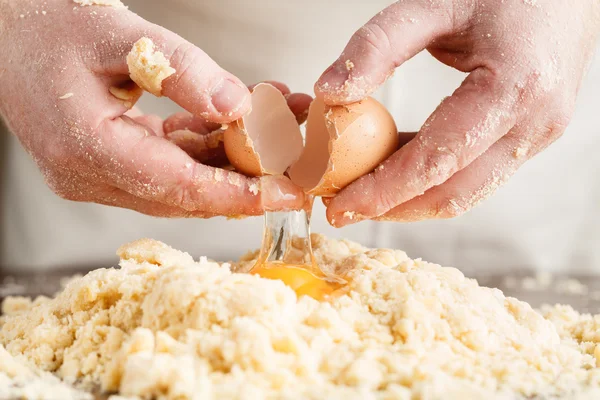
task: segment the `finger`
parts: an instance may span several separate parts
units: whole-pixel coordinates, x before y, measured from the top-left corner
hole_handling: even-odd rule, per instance
[[[398,135],[399,139],[399,143],[398,148],[402,147],[416,137],[417,133],[418,132],[399,132]],[[333,198],[334,197],[321,197],[321,199],[326,208],[327,207],[328,207],[331,202]]]
[[[516,172],[519,167],[541,149],[541,146],[536,146],[529,142],[527,133],[518,127],[499,140],[477,159],[464,169],[458,172],[443,184],[430,189],[423,194],[396,207],[376,220],[410,222],[429,219],[443,219],[456,217],[461,215],[475,207],[482,201],[489,197]]]
[[[187,112],[181,112],[168,117],[163,124],[165,133],[165,137],[182,149],[191,157],[203,164],[215,167],[221,167],[229,164],[224,147],[224,130],[220,128],[223,125],[209,122],[200,117],[197,117]]]
[[[131,75],[127,62],[128,54],[138,40],[148,37],[155,45],[144,54],[145,60],[151,60],[158,52],[162,53],[175,72],[157,84],[160,95],[167,96],[188,111],[213,122],[226,123],[238,119],[250,109],[250,93],[246,86],[235,76],[222,68],[203,51],[174,33],[157,25],[152,24],[132,14],[128,22],[130,28],[124,32],[124,36],[111,42],[112,50],[106,53],[102,65],[102,73]]]
[[[424,125],[417,136],[394,154],[373,172],[359,179],[344,189],[332,200],[327,211],[328,220],[335,221],[336,226],[342,226],[366,218],[374,218],[382,215],[401,204],[448,180],[453,174],[467,166],[514,126],[515,122],[515,105],[516,99],[513,93],[505,91],[503,82],[498,81],[493,74],[482,68],[472,72],[451,97],[444,100]]]
[[[246,87],[239,79],[216,64],[206,53],[180,37],[169,32],[165,39],[164,44],[172,66],[177,72],[165,80],[162,93],[192,113],[214,122],[230,122],[239,118],[250,109],[250,93]]]
[[[191,157],[203,164],[215,167],[221,167],[229,164],[225,151],[223,142],[224,132],[220,124],[209,122],[200,117],[197,117],[187,112],[181,112],[173,115],[167,118],[163,125],[165,133],[165,137],[182,149]]]
[[[298,124],[301,124],[305,122],[308,116],[308,110],[310,105],[312,101],[312,97],[306,94],[300,93],[289,94],[286,98],[289,107],[296,117]]]
[[[315,93],[323,98],[326,104],[344,104],[357,101],[372,93],[392,74],[394,69],[424,49],[437,38],[450,33],[459,25],[467,20],[470,10],[466,4],[461,6],[460,13],[455,15],[447,10],[453,10],[450,0],[437,2],[426,2],[419,0],[407,0],[394,3],[375,16],[354,34],[338,59],[324,72],[315,85]]]
[[[277,81],[264,81],[260,83],[267,83],[277,88],[285,97],[287,101],[289,109],[294,113],[299,124],[302,124],[306,120],[308,113],[308,109],[312,101],[312,97],[306,94],[302,93],[292,93],[287,85]],[[257,84],[252,85],[248,87],[252,91]]]
[[[149,128],[151,132],[159,136],[164,136],[165,134],[163,127],[163,119],[156,115],[150,114],[143,114],[131,118],[136,121],[136,122]]]
[[[418,132],[399,132],[398,135],[399,139],[399,143],[398,148],[400,148],[407,144],[409,142],[416,137],[417,133]],[[326,208],[327,207],[328,207],[331,202],[333,198],[334,197],[321,197],[321,199]]]
[[[203,164],[216,167],[221,167],[230,163],[226,155],[224,145],[224,130],[221,129],[205,134],[199,134],[189,130],[179,130],[171,132],[165,137],[175,144],[197,161]]]
[[[181,112],[169,116],[164,122],[163,129],[164,127],[164,132],[168,134],[175,131],[188,130],[200,134],[206,134],[220,129],[222,125],[208,121],[203,118],[195,116],[188,112]]]
[[[168,218],[210,218],[216,216],[215,214],[210,214],[202,212],[191,212],[182,208],[169,206],[158,202],[151,201],[134,196],[118,188],[114,188],[104,193],[103,193],[93,201],[96,203],[116,207],[128,209],[147,215],[155,217]]]
[[[144,115],[144,114],[137,106],[133,106],[132,108],[127,111],[123,114],[129,117],[132,118],[138,117]]]
[[[258,84],[262,83],[266,83],[271,85],[278,89],[284,96],[288,95],[292,92],[291,91],[289,87],[283,83],[276,81],[266,80],[268,81],[263,81],[249,86],[248,88],[251,92]]]
[[[401,148],[407,144],[412,140],[418,135],[418,132],[399,132],[398,135],[399,139],[399,143],[398,148]]]
[[[197,161],[210,166],[223,166],[229,163],[224,150],[223,137],[224,132],[221,128],[221,124],[217,124],[209,122],[200,117],[195,116],[187,112],[181,112],[168,117],[164,122],[163,127],[166,137],[185,151],[189,155]],[[304,94],[290,94],[287,98],[288,105],[293,113],[294,113],[299,124],[303,123],[306,119],[308,114],[308,109],[313,98]]]
[[[105,120],[98,129],[98,138],[102,144],[102,150],[97,155],[104,168],[105,180],[114,186],[137,197],[190,211],[229,216],[246,215],[259,215],[265,210],[300,209],[304,203],[304,195],[301,189],[292,184],[286,177],[276,177],[259,179],[251,179],[236,173],[206,166],[198,163],[177,146],[164,138],[147,134],[147,128],[126,117],[121,117],[113,120]]]
[[[165,120],[164,127],[165,133],[181,130],[188,130],[202,134],[211,132],[221,128],[221,124],[210,122],[201,117],[195,116],[188,112],[180,112],[170,116]],[[304,122],[308,114],[308,109],[313,98],[307,94],[297,93],[290,94],[288,87],[281,83],[273,81],[265,81],[280,90],[286,97],[289,108],[294,114],[300,124]],[[257,85],[253,85],[249,87],[251,89]]]
[[[197,47],[169,31],[161,29],[162,33],[157,39],[164,47],[172,67],[176,70],[175,74],[166,79],[163,83],[163,95],[168,97],[190,112],[213,122],[230,122],[239,118],[250,109],[250,93],[246,86],[236,77],[223,69],[205,53]]]

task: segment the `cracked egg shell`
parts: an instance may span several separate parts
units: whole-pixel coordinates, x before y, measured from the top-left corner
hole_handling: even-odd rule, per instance
[[[306,134],[306,144],[301,156],[291,167],[289,171],[290,179],[297,185],[303,187],[308,194],[326,197],[332,196],[357,179],[373,170],[398,149],[399,139],[393,118],[384,106],[371,97],[358,102],[341,106],[326,106],[320,99],[315,99],[311,104],[307,121]]]
[[[252,110],[241,118],[229,125],[224,134],[224,146],[227,157],[236,170],[248,176],[279,175],[284,173],[292,163],[298,160],[303,150],[303,138],[295,116],[288,106],[285,98],[279,90],[270,84],[261,83],[254,88],[251,95]]]

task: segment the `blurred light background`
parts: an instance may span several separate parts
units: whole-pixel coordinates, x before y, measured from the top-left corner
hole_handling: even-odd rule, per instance
[[[600,110],[600,54],[597,55],[582,87],[575,114],[566,134],[546,151],[529,162],[494,196],[469,213],[457,219],[406,224],[364,222],[344,229],[334,229],[327,224],[323,205],[317,200],[312,223],[312,231],[355,240],[368,246],[401,248],[410,255],[468,271],[506,271],[521,268],[538,268],[552,271],[565,270],[589,272],[600,268],[600,252],[590,252],[590,244],[600,244],[600,189],[598,151],[600,147],[600,126],[597,115]],[[260,245],[262,218],[229,221],[223,218],[207,220],[173,220],[152,218],[127,210],[61,200],[45,187],[43,178],[15,138],[5,133],[0,135],[0,197],[0,265],[4,272],[44,270],[68,267],[92,268],[112,266],[117,260],[114,252],[121,244],[144,237],[158,239],[197,257],[203,255],[220,260],[234,259]],[[280,2],[267,10],[261,10],[260,2],[209,2],[171,1],[168,7],[148,6],[152,0],[133,0],[125,3],[144,17],[178,33],[203,49],[224,67],[249,84],[262,80],[273,79],[288,83],[293,90],[311,93],[314,81],[343,48],[353,32],[382,6],[363,1],[350,1],[352,12],[344,16],[345,22],[338,26],[338,17],[327,1],[322,2],[322,13],[316,13],[302,2]],[[402,66],[376,96],[388,105],[402,131],[418,130],[432,110],[459,85],[464,75],[437,62],[427,53],[422,53]],[[180,109],[172,103],[146,94],[138,104],[143,111],[164,117]],[[286,28],[291,17],[305,26],[301,34]],[[226,22],[231,29],[224,33],[218,28]],[[506,240],[519,231],[519,240]],[[589,216],[590,204],[599,211]],[[36,223],[23,225],[24,218]],[[242,36],[245,44],[237,43]]]

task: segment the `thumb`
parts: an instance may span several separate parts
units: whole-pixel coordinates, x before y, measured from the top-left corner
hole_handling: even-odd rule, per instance
[[[440,4],[418,0],[396,2],[375,16],[354,34],[340,56],[323,74],[315,85],[315,93],[328,104],[344,104],[358,101],[374,92],[392,74],[394,69],[427,47],[435,39],[451,32],[457,22],[450,11],[452,7],[448,5],[449,1],[441,1]],[[460,16],[466,19],[467,11]]]

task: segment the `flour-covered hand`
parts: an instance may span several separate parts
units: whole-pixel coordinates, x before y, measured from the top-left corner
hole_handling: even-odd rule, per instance
[[[0,0],[0,114],[39,166],[52,190],[65,199],[129,208],[149,215],[169,217],[196,217],[257,215],[268,209],[301,208],[305,202],[302,191],[285,178],[251,179],[233,172],[202,164],[204,153],[193,154],[180,143],[181,135],[164,128],[174,125],[155,116],[141,114],[131,108],[142,92],[131,80],[127,56],[140,38],[149,38],[156,51],[163,54],[169,71],[158,84],[159,95],[168,97],[193,115],[194,126],[178,126],[194,139],[195,128],[200,124],[206,128],[235,120],[250,109],[250,91],[238,78],[218,66],[206,53],[172,32],[144,20],[115,1],[113,6],[84,5],[89,1],[57,0]],[[308,103],[306,95],[289,96],[299,115]],[[290,91],[284,85],[280,89]]]
[[[403,63],[424,49],[443,63],[469,74],[461,86],[434,111],[412,141],[401,148],[376,170],[353,183],[328,202],[328,219],[338,227],[364,219],[411,221],[433,218],[448,218],[460,215],[491,194],[525,162],[557,139],[569,122],[580,85],[591,60],[600,28],[600,2],[593,0],[570,2],[559,0],[441,0],[437,1],[403,0],[388,7],[356,32],[339,58],[322,76],[316,84],[316,92],[329,104],[342,104],[357,101],[373,92]]]

